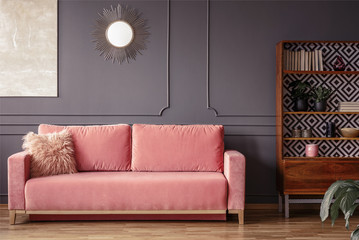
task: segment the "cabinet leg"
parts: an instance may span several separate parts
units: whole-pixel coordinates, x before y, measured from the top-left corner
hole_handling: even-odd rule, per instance
[[[240,225],[243,225],[244,223],[244,210],[238,210],[238,221]]]
[[[9,223],[10,225],[14,225],[16,220],[16,210],[9,210]]]
[[[289,218],[289,196],[287,193],[285,196],[285,218]]]
[[[283,199],[281,194],[278,194],[278,212],[282,213],[283,209]]]

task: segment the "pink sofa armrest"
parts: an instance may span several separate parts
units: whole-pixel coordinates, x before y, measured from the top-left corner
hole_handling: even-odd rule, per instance
[[[30,164],[31,156],[24,152],[20,152],[10,156],[8,159],[8,206],[9,210],[25,210],[25,201],[24,190],[26,181],[30,178]]]
[[[239,152],[234,150],[227,150],[224,154],[224,174],[227,179],[228,183],[228,210],[234,210],[232,209],[240,210],[244,210],[245,198],[245,156]]]

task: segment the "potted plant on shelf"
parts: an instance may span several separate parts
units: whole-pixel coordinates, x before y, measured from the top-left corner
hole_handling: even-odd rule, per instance
[[[326,192],[322,201],[320,209],[320,216],[323,223],[328,217],[330,212],[332,223],[334,226],[335,221],[339,215],[339,210],[344,213],[344,218],[346,222],[345,227],[349,230],[349,219],[353,214],[355,210],[359,205],[356,201],[359,197],[359,180],[338,180],[331,185]],[[359,224],[356,229],[351,233],[351,240],[359,240]],[[332,203],[333,198],[335,198],[334,202]]]
[[[313,95],[312,95],[315,101],[314,104],[315,111],[322,112],[326,112],[327,100],[330,96],[332,92],[332,90],[325,87],[318,86],[320,87],[316,87],[313,91]]]
[[[308,100],[311,96],[311,87],[309,83],[307,82],[303,82],[299,80],[290,83],[289,86],[291,89],[291,98],[293,99],[294,103],[294,111],[307,111],[308,107]]]

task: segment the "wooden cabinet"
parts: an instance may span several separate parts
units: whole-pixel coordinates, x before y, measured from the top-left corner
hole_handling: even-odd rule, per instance
[[[325,162],[312,160],[305,161],[284,161],[284,169],[285,175],[283,176],[284,186],[285,191],[284,194],[314,194],[325,191],[330,184],[335,181],[335,164],[329,162]]]
[[[359,138],[342,138],[337,130],[336,136],[329,138],[325,137],[325,122],[336,122],[337,128],[348,127],[354,127],[359,128],[359,112],[338,112],[338,102],[359,102],[359,42],[335,41],[280,41],[276,47],[276,126],[277,180],[277,190],[279,194],[279,201],[280,211],[282,207],[282,196],[285,196],[285,216],[289,218],[289,203],[296,203],[315,202],[313,199],[305,201],[306,197],[310,195],[318,195],[316,202],[320,201],[327,188],[335,181],[341,179],[359,179]],[[314,112],[313,103],[309,103],[310,107],[307,112],[296,112],[293,108],[293,102],[289,93],[290,89],[289,84],[297,80],[309,82],[312,87],[323,86],[334,90],[328,101],[327,112]],[[323,71],[300,71],[286,70],[285,55],[285,50],[296,51],[304,50],[308,51],[321,50],[323,54]],[[305,156],[305,144],[315,143],[319,145],[319,156],[312,158]],[[291,134],[291,129],[312,129],[313,136],[309,138],[294,138]],[[346,65],[346,71],[334,71],[331,67],[337,56],[341,56]],[[300,200],[290,199],[295,195]]]

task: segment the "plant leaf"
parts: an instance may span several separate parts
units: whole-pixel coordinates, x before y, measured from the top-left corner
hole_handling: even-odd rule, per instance
[[[359,188],[359,180],[354,180],[356,181],[352,181],[353,185],[357,188]]]
[[[329,208],[332,200],[335,193],[340,187],[343,183],[345,181],[341,180],[338,180],[331,185],[326,192],[322,201],[320,209],[320,213],[321,221],[324,222],[327,218],[329,215]]]
[[[344,182],[343,183],[338,190],[334,193],[334,197],[335,199],[338,198],[338,197],[343,195],[343,192],[344,194],[347,190],[347,184],[348,183]]]
[[[337,192],[340,191],[340,195],[338,195],[335,199],[334,203],[331,205],[330,210],[330,214],[332,223],[332,227],[333,226],[335,222],[339,215],[340,204],[341,204],[343,198],[345,197],[346,193],[346,188],[339,188]],[[339,186],[342,187],[342,186],[343,185]]]
[[[359,203],[355,203],[357,204],[352,205],[349,209],[345,214],[345,217],[344,217],[346,221],[345,227],[348,229],[349,229],[349,219],[353,214],[355,210],[359,205]]]
[[[349,239],[354,240],[359,240],[359,227],[357,226],[356,230],[354,230],[351,234],[351,238]]]
[[[343,197],[340,202],[340,208],[342,211],[344,215],[353,205],[358,197],[359,197],[359,189],[351,187],[349,187],[345,193]]]

